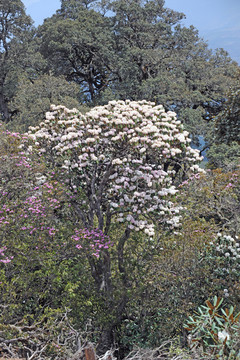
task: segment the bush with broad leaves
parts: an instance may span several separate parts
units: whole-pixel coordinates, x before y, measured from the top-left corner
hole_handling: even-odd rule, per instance
[[[196,350],[197,346],[201,348],[205,354],[210,356],[210,359],[235,360],[239,359],[240,351],[239,333],[240,331],[239,321],[240,313],[237,313],[232,305],[230,308],[223,308],[223,299],[219,298],[216,295],[211,303],[208,299],[206,302],[206,306],[202,305],[198,308],[198,312],[194,315],[190,316],[185,327],[189,332],[189,342],[190,348]]]

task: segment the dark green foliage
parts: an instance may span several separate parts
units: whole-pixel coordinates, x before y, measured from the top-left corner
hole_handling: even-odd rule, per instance
[[[26,15],[23,3],[19,0],[10,0],[12,1],[0,0],[0,16],[1,20],[0,27],[0,116],[6,122],[10,120],[11,116],[8,104],[16,92],[16,85],[18,81],[18,77],[24,70],[25,59],[29,42],[31,37],[31,29],[32,21],[30,17]]]
[[[227,101],[222,112],[218,114],[215,119],[216,133],[216,142],[220,143],[223,142],[227,144],[231,144],[233,142],[237,142],[240,146],[240,134],[239,130],[240,124],[240,89],[234,90],[229,93]]]
[[[51,18],[45,21],[43,25],[39,29],[38,36],[41,43],[40,48],[41,53],[48,60],[48,67],[56,75],[64,75],[68,81],[75,81],[80,87],[85,94],[85,101],[89,101],[94,102],[101,92],[107,87],[110,77],[110,72],[109,63],[114,55],[113,50],[112,35],[109,26],[109,21],[96,11],[86,9],[80,4],[74,13],[69,5],[66,9],[63,5],[59,12]]]
[[[208,121],[222,109],[225,93],[236,77],[238,67],[223,50],[212,52],[204,41],[199,38],[198,31],[193,27],[188,28],[180,26],[180,22],[184,15],[164,7],[164,1],[150,1],[146,2],[118,0],[98,3],[97,1],[78,1],[62,2],[61,8],[39,28],[38,35],[39,48],[48,65],[55,75],[63,75],[69,80],[74,81],[81,86],[81,90],[85,93],[85,100],[92,104],[105,103],[111,99],[151,100],[164,105],[166,109],[174,109],[184,121],[186,129],[192,134],[196,144],[198,135],[205,135],[208,130]]]
[[[11,128],[17,128],[23,132],[28,130],[28,126],[36,126],[40,121],[44,120],[46,112],[49,110],[51,104],[63,104],[71,108],[79,108],[79,104],[81,97],[80,91],[76,83],[71,83],[67,82],[63,75],[56,77],[50,74],[50,75],[44,74],[46,75],[41,75],[34,80],[30,81],[26,76],[21,80],[19,82],[19,88],[17,93],[11,103],[11,109],[14,114],[12,118]]]
[[[2,118],[6,120],[25,121],[29,124],[32,120],[25,120],[32,113],[39,120],[39,93],[34,90],[30,101],[32,102],[31,111],[26,112],[22,107],[26,105],[22,99],[24,90],[29,80],[36,87],[42,83],[42,76],[63,77],[68,82],[77,84],[76,97],[64,84],[60,93],[57,82],[62,82],[63,78],[51,82],[55,96],[48,96],[49,101],[61,99],[63,105],[73,104],[68,97],[77,98],[79,102],[86,102],[92,105],[101,104],[113,99],[150,100],[164,105],[167,110],[175,110],[184,123],[185,127],[191,134],[196,145],[199,135],[205,136],[210,130],[209,121],[222,110],[225,94],[230,86],[234,84],[238,74],[238,67],[223,50],[211,51],[203,40],[199,38],[198,31],[193,27],[188,28],[180,26],[180,21],[184,18],[184,14],[166,8],[163,1],[127,1],[123,0],[113,1],[62,1],[61,7],[52,17],[45,20],[43,25],[38,28],[37,33],[31,27],[31,20],[25,15],[22,3],[11,0],[10,5],[12,13],[11,27],[2,35],[12,40],[3,43],[1,48],[3,65],[2,70]],[[43,100],[42,113],[49,102]],[[21,11],[16,12],[16,5]]]
[[[235,141],[234,141],[229,144],[224,143],[213,143],[210,148],[207,152],[208,162],[207,167],[215,169],[220,168],[225,170],[226,171],[230,171],[236,169],[238,169],[239,165],[240,153],[240,145]]]
[[[238,85],[237,90],[235,85],[234,90],[228,91],[227,95],[227,99],[223,109],[214,119],[213,128],[207,136],[208,141],[211,146],[207,153],[208,158],[209,162],[208,167],[213,168],[221,168],[227,171],[236,169],[239,167],[240,149],[240,134],[239,130],[240,124],[240,91]]]

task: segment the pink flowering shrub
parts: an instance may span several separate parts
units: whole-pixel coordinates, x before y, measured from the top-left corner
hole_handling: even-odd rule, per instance
[[[96,231],[92,233],[90,230],[86,240],[85,232],[79,239],[77,246],[70,240],[76,230],[80,235],[81,227],[74,231],[75,226],[68,220],[68,226],[66,226],[66,219],[71,218],[71,207],[68,200],[74,197],[71,193],[66,191],[65,185],[54,179],[55,171],[48,172],[43,162],[41,156],[37,158],[23,151],[24,142],[26,137],[18,133],[13,133],[1,127],[0,138],[1,149],[0,164],[0,173],[1,177],[0,186],[0,228],[1,242],[0,263],[8,264],[14,257],[30,257],[35,260],[44,258],[43,253],[56,252],[56,257],[61,258],[66,252],[68,257],[72,257],[78,254],[80,249],[84,248],[84,252],[99,258],[99,252],[101,248],[106,249],[110,243],[107,235],[104,243],[104,235]],[[5,256],[6,244],[9,249],[8,251],[11,255]],[[65,219],[65,226],[62,226],[61,219]]]
[[[5,255],[5,252],[7,249],[5,245],[3,248],[0,248],[0,262],[2,263],[6,263],[4,264],[11,262],[11,261],[13,258],[14,257],[10,257],[9,259],[9,257]]]
[[[110,240],[109,236],[105,235],[102,231],[98,229],[94,229],[90,230],[86,228],[84,229],[75,229],[75,235],[72,236],[72,239],[76,241],[78,243],[75,245],[77,249],[81,249],[83,248],[85,252],[90,250],[90,253],[98,258],[101,250],[106,249],[107,249],[114,244],[110,241]]]
[[[20,241],[23,241],[23,245],[29,242],[32,248],[40,245],[37,240],[46,239],[46,235],[53,235],[52,230],[51,223],[53,223],[51,214],[59,207],[59,192],[57,189],[57,182],[50,181],[42,184],[41,189],[37,185],[38,181],[39,171],[43,171],[43,165],[40,159],[31,159],[22,149],[22,143],[26,138],[18,133],[13,133],[1,127],[0,138],[1,153],[0,160],[0,229],[1,241],[2,247],[5,243],[11,253],[17,253]],[[56,199],[56,193],[58,193],[58,199]]]

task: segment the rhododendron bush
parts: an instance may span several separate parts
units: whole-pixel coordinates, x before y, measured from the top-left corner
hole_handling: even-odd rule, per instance
[[[33,157],[23,151],[22,146],[27,137],[1,128],[0,137],[1,152],[0,161],[0,231],[1,238],[0,249],[0,262],[5,263],[9,263],[15,254],[19,254],[19,244],[26,249],[20,254],[28,256],[37,250],[39,254],[38,257],[42,257],[41,250],[48,251],[58,250],[58,256],[69,249],[72,257],[76,249],[83,249],[85,253],[92,254],[98,257],[101,247],[106,247],[111,243],[108,238],[104,242],[104,236],[94,232],[85,239],[83,232],[79,231],[78,238],[73,236],[75,232],[73,227],[62,226],[60,219],[66,219],[70,216],[71,210],[67,201],[68,197],[72,197],[71,192],[66,192],[66,187],[58,181],[54,180],[55,171],[49,172],[43,162],[41,157]],[[81,246],[79,247],[77,240],[81,240]],[[46,172],[45,175],[40,172]],[[65,239],[64,242],[59,239]]]
[[[49,165],[58,169],[57,176],[67,183],[68,187],[74,196],[70,200],[82,224],[86,229],[95,227],[108,234],[112,219],[120,223],[124,223],[129,232],[143,230],[151,238],[154,234],[154,226],[161,224],[173,228],[178,227],[181,208],[173,203],[172,198],[177,191],[173,182],[179,174],[185,177],[188,171],[196,172],[200,171],[197,164],[201,159],[198,151],[191,148],[188,133],[183,130],[181,123],[174,112],[165,112],[162,106],[146,101],[135,102],[125,101],[111,101],[107,105],[96,107],[84,115],[80,113],[75,109],[70,110],[62,106],[52,106],[51,111],[46,114],[46,120],[36,127],[29,127],[28,137],[32,140],[32,144],[28,147],[28,152],[36,151],[46,159]]]

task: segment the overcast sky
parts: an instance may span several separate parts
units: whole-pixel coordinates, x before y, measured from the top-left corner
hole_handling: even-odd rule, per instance
[[[233,60],[237,61],[240,65],[240,0],[165,0],[165,6],[172,9],[185,13],[186,19],[182,23],[187,26],[193,25],[198,29],[201,37],[208,42],[210,48],[214,49],[219,48],[223,48],[228,51]],[[34,21],[36,26],[41,24],[46,17],[50,17],[56,10],[60,8],[60,0],[22,0],[25,5],[27,13],[31,16]]]

